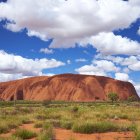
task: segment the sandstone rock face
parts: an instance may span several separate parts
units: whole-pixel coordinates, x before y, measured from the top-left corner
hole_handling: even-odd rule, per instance
[[[107,100],[107,94],[111,92],[113,92],[117,93],[120,99],[125,100],[129,98],[127,97],[134,96],[138,99],[138,96],[134,87],[131,83],[127,82],[118,81],[111,78],[100,76],[79,75],[77,74],[61,74],[63,75],[58,75],[50,77],[43,76],[41,77],[36,77],[19,80],[7,82],[0,83],[0,99],[2,100],[6,100],[11,101],[16,99],[17,100],[34,100],[38,101],[49,100],[73,101],[84,101]]]

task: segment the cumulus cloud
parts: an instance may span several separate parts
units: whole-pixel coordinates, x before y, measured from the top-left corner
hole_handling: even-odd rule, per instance
[[[91,65],[86,65],[79,68],[75,70],[77,72],[81,74],[95,75],[106,76],[108,72],[112,72],[117,71],[115,72],[119,71],[119,68],[118,68],[114,65],[115,64],[110,61],[105,60],[101,60],[99,61],[95,60]]]
[[[125,73],[115,73],[115,79],[123,81],[129,81],[129,75]]]
[[[66,1],[64,0],[40,0],[42,1],[34,0],[35,1],[29,0],[9,0],[5,3],[0,3],[0,19],[7,19],[9,22],[4,26],[9,30],[16,32],[20,31],[26,27],[28,36],[36,36],[45,41],[51,38],[55,39],[54,40],[51,47],[73,47],[75,43],[78,43],[86,37],[90,37],[97,34],[101,32],[108,32],[129,27],[131,23],[137,20],[140,16],[140,9],[138,5],[139,3],[138,1],[128,0],[130,1],[116,0],[77,0],[79,1],[73,0]]]
[[[4,82],[18,79],[23,78],[22,74],[8,74],[0,73],[0,82]]]
[[[42,70],[49,69],[49,68],[53,68],[65,65],[63,62],[55,60],[56,59],[50,59],[50,60],[45,58],[39,59],[34,59],[36,60],[30,59],[28,59],[21,56],[10,54],[7,53],[2,50],[0,52],[0,75],[1,79],[7,79],[12,80],[10,79],[15,79],[25,76],[35,76],[42,75]]]
[[[114,65],[115,64],[110,61],[104,60],[97,61],[99,60],[94,60],[93,63],[95,65],[99,68],[103,69],[108,72],[111,71],[119,71],[119,68],[118,68]]]
[[[117,64],[121,63],[124,59],[123,57],[108,55],[104,55],[100,53],[97,54],[97,56],[96,54],[94,58],[98,60],[99,60],[103,59],[112,61],[112,62]]]
[[[97,50],[99,52],[106,55],[108,55],[123,54],[128,55],[136,55],[140,54],[140,43],[136,41],[134,41],[126,37],[123,37],[119,35],[115,35],[114,33],[110,32],[106,33],[108,32],[102,32],[95,36],[90,37],[92,38],[87,38],[79,43],[82,45],[88,44],[89,43],[93,45]]]
[[[93,75],[106,76],[106,74],[104,70],[100,69],[97,67],[93,65],[85,65],[77,69],[74,70],[80,74]]]
[[[140,61],[137,61],[139,62],[129,65],[129,68],[134,71],[140,71]]]
[[[53,54],[55,52],[51,49],[45,48],[41,48],[40,51],[42,53],[49,54]]]
[[[104,59],[109,60],[116,64],[119,64],[121,66],[126,66],[126,68],[124,69],[127,73],[129,70],[136,71],[140,71],[140,60],[139,55],[137,56],[131,56],[124,58],[125,57],[115,56],[107,55],[97,54],[95,57],[95,59],[99,59],[97,60]]]

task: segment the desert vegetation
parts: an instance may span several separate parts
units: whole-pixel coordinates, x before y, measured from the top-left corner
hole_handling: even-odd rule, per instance
[[[108,94],[108,99],[112,101],[113,102],[117,101],[119,98],[117,93],[114,93],[112,92]]]
[[[0,140],[22,140],[26,139],[39,140],[57,140],[59,136],[59,132],[64,131],[75,135],[70,136],[68,140],[72,139],[79,140],[76,135],[90,136],[89,137],[96,135],[95,140],[102,139],[101,135],[107,134],[109,135],[116,134],[116,136],[112,137],[112,140],[119,140],[123,139],[140,140],[140,102],[132,102],[128,101],[124,102],[111,101],[109,102],[93,102],[87,103],[65,102],[61,101],[57,102],[37,102],[21,101],[17,101],[15,106],[13,102],[0,102]],[[131,135],[127,135],[127,133],[131,133]],[[124,134],[123,137],[119,135]]]

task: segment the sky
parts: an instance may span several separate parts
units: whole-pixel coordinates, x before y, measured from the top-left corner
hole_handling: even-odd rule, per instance
[[[140,96],[140,0],[66,0],[0,0],[0,82],[3,82],[33,76],[52,75],[66,73],[70,73],[105,76],[114,78],[119,80],[132,82]]]

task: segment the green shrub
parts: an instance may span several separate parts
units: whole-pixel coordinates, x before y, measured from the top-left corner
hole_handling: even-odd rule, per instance
[[[79,108],[76,106],[74,106],[71,111],[75,113],[78,112]]]
[[[37,134],[31,131],[24,129],[19,129],[12,135],[23,139],[29,139],[33,138],[37,136]]]
[[[52,132],[48,132],[44,131],[42,132],[38,135],[37,140],[51,140],[55,137],[54,136]]]
[[[46,119],[61,119],[61,115],[56,113],[50,113],[52,114],[47,114],[46,117]]]
[[[93,133],[93,128],[94,128],[93,124],[89,123],[79,124],[81,123],[77,124],[74,124],[72,128],[73,132],[82,133],[88,134]]]
[[[139,100],[134,96],[130,96],[130,98],[129,96],[127,100],[130,102],[133,102]]]
[[[37,115],[36,118],[38,120],[46,120],[47,116],[46,118],[46,115],[42,114],[41,115]]]
[[[48,123],[44,123],[43,125],[43,129],[46,130],[50,129],[51,127],[52,129],[52,124]]]
[[[128,119],[128,115],[124,114],[122,114],[118,116],[120,117],[118,118],[123,119]]]
[[[4,125],[5,126],[1,125],[0,128],[0,134],[5,133],[7,133],[9,130],[8,126]]]
[[[46,122],[43,126],[43,130],[39,135],[37,138],[37,140],[50,140],[54,139],[54,135],[53,126],[51,124],[47,123]]]
[[[61,121],[60,127],[63,128],[67,129],[71,129],[73,124],[71,121]]]
[[[112,92],[113,93],[109,93],[108,95],[108,99],[109,99],[113,102],[118,100],[119,98],[117,94]]]
[[[8,124],[8,128],[11,129],[17,128],[18,126],[18,124],[16,124],[10,123],[12,124]]]
[[[46,123],[52,124],[54,127],[60,127],[61,126],[60,121],[61,120],[49,119],[51,120],[46,120]]]
[[[137,126],[135,124],[131,124],[131,125],[125,127],[121,127],[121,131],[125,131],[125,130],[122,129],[125,129],[126,127],[126,131],[133,131],[134,133],[137,129]]]
[[[34,127],[37,128],[42,128],[43,127],[43,123],[41,122],[37,122],[39,123],[35,123]]]
[[[84,122],[86,123],[81,123],[77,124],[79,123],[73,125],[72,129],[74,132],[83,133],[89,134],[92,133],[98,133],[109,132],[120,131],[120,130],[119,126],[118,126],[114,124],[109,122],[104,122],[94,123]]]
[[[42,103],[43,106],[49,106],[52,102],[48,100],[44,100]]]
[[[24,124],[28,124],[32,123],[32,121],[28,119],[23,119],[22,122]]]
[[[136,136],[136,140],[140,140],[140,133],[137,133]]]

